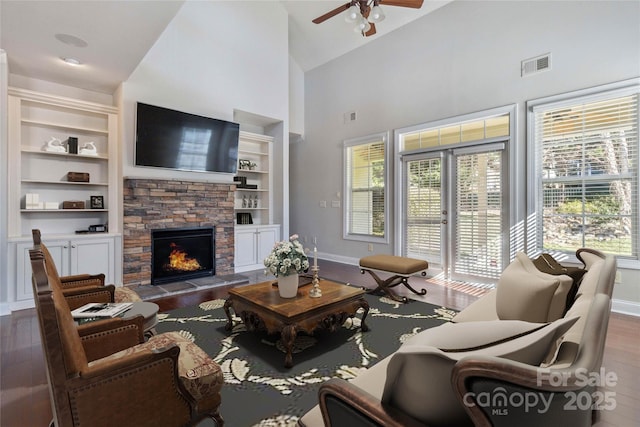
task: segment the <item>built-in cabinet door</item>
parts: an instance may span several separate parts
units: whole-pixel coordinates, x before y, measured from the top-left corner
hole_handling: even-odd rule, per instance
[[[250,228],[248,229],[236,229],[235,236],[235,269],[256,264],[256,228]]]
[[[22,300],[31,299],[33,295],[32,286],[32,274],[31,263],[29,254],[29,250],[33,248],[33,243],[25,243],[17,243],[17,254],[16,273],[17,283],[15,300]],[[54,240],[45,242],[60,276],[65,276],[70,274],[69,265],[69,248],[70,244],[68,240]]]
[[[279,240],[280,230],[280,225],[268,225],[266,226],[237,226],[235,230],[235,272],[242,272],[260,269],[264,267],[263,261],[270,253],[274,245]]]
[[[102,238],[98,239],[64,240],[48,240],[44,242],[52,257],[60,276],[80,274],[105,274],[105,280],[106,284],[114,283],[115,273],[115,246],[113,238]],[[16,275],[17,281],[15,301],[29,300],[33,298],[31,279],[32,271],[30,261],[29,250],[33,248],[32,243],[23,242],[16,245],[17,249]]]
[[[257,236],[258,240],[257,245],[257,260],[256,260],[258,264],[263,264],[265,259],[270,253],[274,246],[275,242],[277,242],[279,238],[279,229],[275,228],[265,228],[259,230]]]
[[[114,240],[110,239],[103,239],[81,240],[70,242],[70,268],[71,274],[105,274],[105,283],[110,284],[114,283],[115,272],[114,247]]]

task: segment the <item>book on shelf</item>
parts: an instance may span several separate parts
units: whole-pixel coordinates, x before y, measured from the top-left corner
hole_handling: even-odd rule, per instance
[[[115,317],[127,310],[132,306],[132,303],[88,303],[72,311],[71,313],[74,318],[83,318],[106,317]]]

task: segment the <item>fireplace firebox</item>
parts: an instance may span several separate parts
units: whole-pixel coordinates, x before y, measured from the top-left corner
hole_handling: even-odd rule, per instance
[[[210,227],[202,228],[187,228],[152,230],[151,235],[151,284],[155,285],[201,277],[211,276],[215,275],[215,239],[214,228]]]

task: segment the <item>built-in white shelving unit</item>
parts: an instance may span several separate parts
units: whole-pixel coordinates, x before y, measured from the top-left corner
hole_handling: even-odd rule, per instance
[[[267,256],[274,244],[280,237],[280,225],[272,223],[273,189],[272,159],[273,147],[273,137],[241,131],[240,136],[238,155],[239,161],[237,176],[244,181],[248,188],[243,188],[242,182],[237,182],[235,197],[236,224],[235,231],[235,271],[240,272],[258,269],[263,267],[263,259]]]
[[[8,297],[12,310],[33,306],[31,287],[31,271],[28,251],[32,246],[31,229],[40,229],[43,241],[51,252],[61,275],[81,273],[104,273],[108,282],[120,284],[120,263],[115,260],[121,256],[117,208],[120,190],[117,162],[118,156],[118,108],[110,106],[17,88],[8,88],[8,113],[8,248],[11,284]],[[78,153],[87,142],[92,142],[98,151],[96,155],[69,153],[68,137],[77,138]],[[87,230],[90,225],[109,225],[109,233],[76,234],[77,230]],[[65,152],[45,151],[47,144],[53,137],[66,144]],[[67,179],[68,172],[89,173],[89,182],[74,182]],[[62,209],[64,201],[81,201],[85,206],[80,209]],[[27,205],[27,194],[36,194],[41,205]]]

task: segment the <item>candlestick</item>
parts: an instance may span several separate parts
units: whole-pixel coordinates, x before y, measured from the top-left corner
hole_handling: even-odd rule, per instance
[[[316,269],[317,267],[317,249],[318,248],[314,247],[314,265],[313,265]]]
[[[319,286],[319,281],[318,274],[319,270],[317,266],[316,266],[312,268],[313,275],[313,279],[312,282],[313,286],[311,290],[309,292],[309,296],[312,298],[317,298],[322,296],[322,294],[321,290]]]

